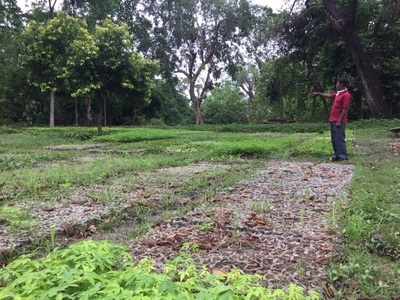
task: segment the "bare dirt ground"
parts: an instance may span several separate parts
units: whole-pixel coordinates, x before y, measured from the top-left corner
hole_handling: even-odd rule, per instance
[[[335,205],[345,204],[346,188],[352,180],[353,169],[352,165],[302,163],[275,161],[267,164],[254,180],[243,182],[227,191],[219,193],[207,206],[202,206],[183,217],[160,223],[141,239],[130,244],[134,256],[138,259],[150,257],[156,260],[158,267],[162,267],[164,262],[178,255],[183,245],[188,243],[198,249],[194,254],[196,261],[206,265],[215,272],[225,272],[234,268],[238,268],[247,273],[254,273],[265,275],[268,286],[281,287],[289,283],[296,283],[308,288],[320,287],[326,278],[326,267],[335,256],[340,248],[341,238],[334,223]]]

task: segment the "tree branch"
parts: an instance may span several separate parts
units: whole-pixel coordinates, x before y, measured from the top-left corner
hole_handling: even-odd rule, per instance
[[[184,75],[188,78],[190,77],[189,73],[186,71],[182,69],[177,69],[177,71],[175,72],[180,73]]]

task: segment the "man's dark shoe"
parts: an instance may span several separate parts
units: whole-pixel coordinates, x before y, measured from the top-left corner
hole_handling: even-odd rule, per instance
[[[348,158],[344,158],[336,157],[335,156],[331,158],[331,161],[334,162],[344,161],[348,161]]]

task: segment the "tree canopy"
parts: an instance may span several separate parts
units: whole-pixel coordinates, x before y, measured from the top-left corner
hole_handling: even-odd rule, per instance
[[[399,4],[393,0],[344,1],[322,0],[292,1],[288,9],[278,13],[265,6],[256,5],[247,0],[170,0],[166,1],[122,0],[93,1],[89,0],[71,0],[33,1],[32,9],[23,12],[15,0],[2,0],[0,4],[0,61],[3,66],[0,71],[0,123],[12,123],[45,124],[50,117],[50,124],[94,124],[94,113],[98,124],[112,125],[141,123],[156,118],[169,124],[215,122],[208,118],[204,106],[227,81],[236,86],[247,106],[245,120],[263,122],[271,119],[300,120],[325,120],[330,109],[322,100],[310,96],[310,92],[334,89],[335,78],[344,77],[350,79],[353,96],[352,118],[399,117],[400,55],[398,51],[400,44]]]

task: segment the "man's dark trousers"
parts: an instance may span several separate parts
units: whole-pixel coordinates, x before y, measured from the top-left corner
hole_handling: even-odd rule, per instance
[[[338,160],[347,160],[348,158],[346,145],[345,136],[345,125],[343,124],[339,125],[339,126],[334,123],[331,123],[331,140],[334,152],[334,156],[333,159]]]

